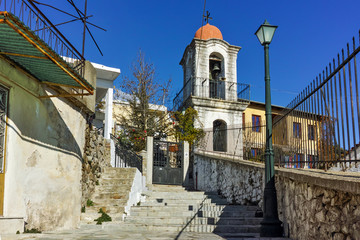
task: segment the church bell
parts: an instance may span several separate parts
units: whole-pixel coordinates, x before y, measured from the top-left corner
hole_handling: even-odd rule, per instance
[[[213,67],[212,72],[217,73],[219,73],[221,71],[220,66],[221,65],[217,62],[215,63],[214,63]]]

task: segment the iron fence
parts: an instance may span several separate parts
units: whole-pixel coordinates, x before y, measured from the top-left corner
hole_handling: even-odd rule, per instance
[[[30,0],[0,0],[0,12],[4,12],[6,11],[10,13],[16,17],[21,21],[38,37],[67,62],[71,65],[73,69],[77,71],[81,76],[84,76],[85,59],[77,50],[46,16],[39,10],[34,2]]]
[[[309,167],[326,169],[358,171],[360,159],[359,145],[360,139],[360,111],[358,77],[358,64],[356,58],[360,50],[360,47],[353,37],[351,45],[347,44],[346,50],[342,49],[341,53],[329,63],[327,67],[285,108],[281,115],[275,118],[273,122],[274,133],[272,137],[290,147],[286,150],[296,154],[283,154],[283,157],[279,160],[280,166],[285,166],[295,161],[299,167]]]
[[[121,141],[121,140],[116,138],[115,136],[111,135],[111,138],[114,140],[115,144],[115,160],[114,167],[118,168],[122,168],[135,167],[141,172],[142,172],[142,166],[143,158],[133,151],[131,150],[130,146],[129,146]]]
[[[360,106],[359,102],[358,65],[356,58],[360,50],[360,45],[356,46],[355,38],[353,38],[351,46],[347,44],[346,51],[342,50],[332,62],[289,104],[285,107],[281,113],[274,117],[273,124],[272,139],[276,164],[283,167],[294,168],[311,168],[350,171],[360,171]],[[216,139],[215,135],[216,129],[207,129],[199,148],[206,151],[213,151],[215,142],[225,141],[229,144],[236,142],[235,147],[222,152],[241,156],[245,159],[263,161],[266,141],[265,132],[265,122],[252,122],[240,127],[227,127],[221,135],[225,139]],[[241,150],[236,149],[241,145]]]
[[[190,78],[185,84],[183,88],[178,92],[173,101],[173,105],[175,110],[181,109],[183,104],[190,96],[194,96],[202,98],[207,98],[232,101],[237,101],[250,102],[250,85],[241,83],[237,83],[224,80],[213,80],[205,78]]]

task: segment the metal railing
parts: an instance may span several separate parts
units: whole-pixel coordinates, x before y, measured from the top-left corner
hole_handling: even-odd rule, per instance
[[[359,93],[357,56],[360,51],[360,47],[353,38],[351,46],[347,43],[347,48],[337,55],[337,59],[333,59],[321,74],[314,79],[280,114],[273,119],[273,133],[272,138],[275,158],[275,162],[280,166],[294,168],[314,168],[327,170],[360,171],[360,112]],[[265,133],[265,122],[259,123],[248,123],[238,128],[229,126],[226,131],[227,142],[241,142],[243,159],[263,161],[266,140]],[[206,144],[200,147],[205,150],[209,151],[217,140],[211,137],[214,131],[210,128],[205,135],[210,139],[202,139]],[[240,153],[231,149],[227,149],[228,154],[234,151],[234,155]],[[233,133],[237,128],[240,136],[236,137]],[[232,139],[228,136],[232,133]]]
[[[78,72],[80,76],[84,76],[85,60],[81,53],[77,51],[77,50],[46,16],[37,7],[31,0],[0,0],[0,12],[7,11],[15,16],[21,21],[43,41],[53,50],[67,62],[72,66],[72,68]]]
[[[113,135],[110,136],[114,140],[115,144],[115,160],[114,167],[118,168],[122,168],[135,167],[141,172],[142,172],[142,166],[143,158],[133,151],[131,149],[128,145],[124,144],[120,139],[118,139]]]
[[[206,98],[224,100],[233,101],[237,101],[250,102],[250,84],[237,83],[223,80],[213,80],[205,78],[190,78],[185,84],[182,89],[178,92],[173,101],[174,110],[179,110],[182,106],[182,105],[190,96],[194,96],[202,98]]]
[[[347,44],[346,50],[342,49],[341,54],[338,54],[329,64],[284,110],[280,116],[274,119],[274,139],[279,138],[284,142],[289,142],[293,152],[297,153],[297,160],[301,167],[312,167],[326,169],[350,170],[359,171],[360,155],[360,106],[359,102],[358,65],[356,57],[360,51],[360,47],[353,37],[351,45]],[[280,165],[286,165],[288,160],[288,156],[284,156],[280,161]]]

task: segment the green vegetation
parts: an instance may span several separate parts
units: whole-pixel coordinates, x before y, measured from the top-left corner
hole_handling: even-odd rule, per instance
[[[198,117],[198,113],[194,108],[190,107],[183,112],[176,111],[174,114],[175,119],[176,117],[177,123],[175,126],[175,136],[178,142],[179,141],[187,141],[191,145],[198,143],[200,139],[205,135],[204,131],[200,128],[195,128],[194,126],[194,122]]]
[[[41,231],[37,229],[33,228],[31,229],[25,229],[24,233],[41,233]]]
[[[86,204],[88,208],[89,207],[94,205],[94,204],[92,200],[88,199]]]
[[[86,209],[85,206],[82,206],[81,211],[81,213],[85,213]]]
[[[95,224],[100,225],[103,223],[101,222],[107,222],[112,221],[112,219],[108,214],[104,212],[102,208],[100,208],[99,211],[99,213],[103,214],[98,218],[94,220],[94,221],[98,222]]]

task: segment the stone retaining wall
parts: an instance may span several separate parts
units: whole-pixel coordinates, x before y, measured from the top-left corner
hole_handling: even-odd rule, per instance
[[[290,169],[275,169],[279,216],[283,223],[285,236],[295,239],[303,240],[314,239],[360,240],[360,173],[328,172],[312,170]],[[264,165],[247,161],[224,155],[196,152],[194,164],[195,176],[197,171],[197,186],[199,190],[210,191],[217,191],[232,203],[258,205],[262,207],[262,203],[264,171]]]
[[[229,203],[233,203],[247,205],[257,205],[261,203],[262,198],[263,186],[264,168],[263,164],[240,160],[227,155],[195,153],[194,162],[194,175],[195,183],[197,177],[197,189],[205,191],[217,192],[221,195],[226,198]]]
[[[82,188],[82,194],[81,205],[85,206],[87,201],[91,196],[94,191],[95,187],[98,183],[98,179],[100,178],[103,167],[110,167],[110,143],[107,142],[102,135],[100,135],[95,127],[89,128],[91,127],[87,126],[86,131],[86,141],[82,169],[82,178],[81,182]]]
[[[276,171],[276,184],[280,217],[284,224],[285,233],[294,239],[313,239],[360,240],[360,175],[356,176],[342,172],[334,173],[319,171],[287,169],[281,169]]]

